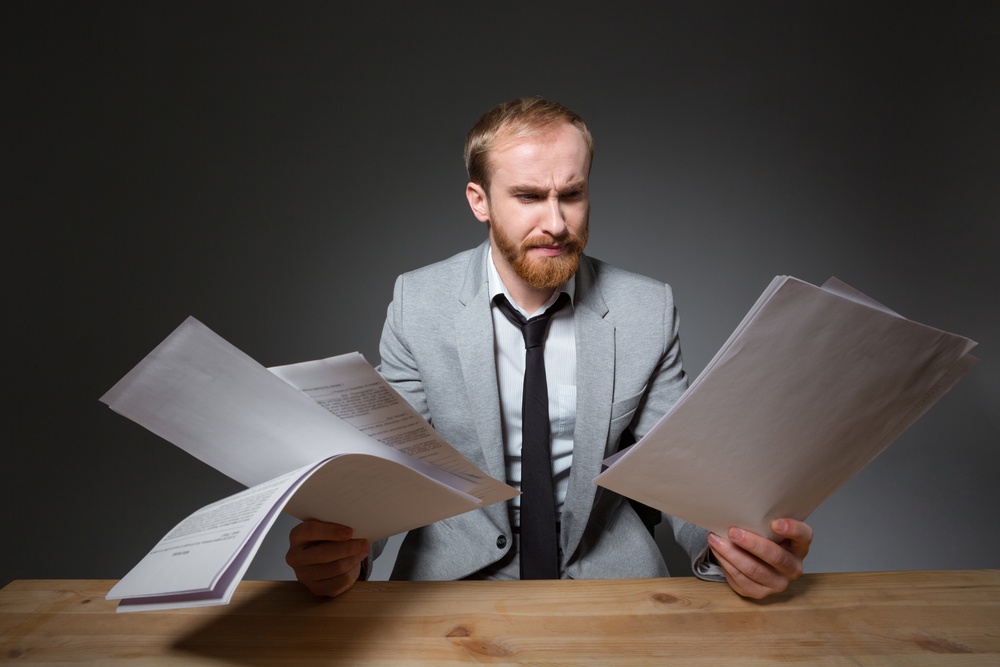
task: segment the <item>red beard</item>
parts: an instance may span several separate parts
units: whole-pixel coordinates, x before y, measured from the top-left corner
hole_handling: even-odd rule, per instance
[[[495,245],[517,275],[527,284],[536,289],[547,289],[559,286],[568,281],[578,269],[580,257],[588,240],[588,231],[585,226],[581,235],[568,234],[564,239],[558,240],[547,234],[532,236],[517,244],[504,234],[500,228],[491,224]],[[563,253],[554,257],[541,257],[529,255],[528,250],[534,247],[550,245],[562,242]]]

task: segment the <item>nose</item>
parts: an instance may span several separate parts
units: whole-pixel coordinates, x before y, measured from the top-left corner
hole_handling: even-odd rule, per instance
[[[566,220],[559,197],[549,197],[549,210],[541,226],[541,230],[556,238],[561,238],[566,234],[567,230]]]

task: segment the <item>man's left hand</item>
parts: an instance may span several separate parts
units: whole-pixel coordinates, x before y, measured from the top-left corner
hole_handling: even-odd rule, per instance
[[[734,591],[745,597],[759,599],[785,590],[790,582],[799,577],[803,570],[803,561],[809,550],[813,536],[812,528],[804,522],[791,519],[778,519],[771,521],[770,528],[780,541],[776,542],[751,532],[737,528],[730,528],[726,539],[713,533],[709,537],[709,544],[716,559],[723,569],[728,582]]]

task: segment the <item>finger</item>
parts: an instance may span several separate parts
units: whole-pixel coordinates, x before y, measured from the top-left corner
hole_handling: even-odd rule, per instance
[[[780,552],[784,551],[772,542],[754,534],[736,529],[731,529],[729,535],[737,539],[726,540],[714,534],[709,534],[709,543],[721,565],[723,560],[727,563],[723,568],[732,587],[740,594],[759,599],[770,594],[784,591],[793,577],[779,571],[747,548],[762,547]],[[770,547],[763,545],[761,541],[769,543]]]
[[[342,576],[349,573],[360,565],[366,559],[367,553],[359,553],[332,560],[317,562],[295,568],[296,573],[303,581],[316,582]]]
[[[754,599],[761,599],[776,591],[750,578],[726,557],[721,551],[723,551],[712,548],[716,560],[722,568],[729,584],[734,591],[742,596]]]
[[[313,542],[350,540],[353,536],[353,530],[349,527],[338,524],[313,520],[306,520],[294,527],[288,535],[291,546],[302,545]]]
[[[334,541],[330,540],[293,543],[286,554],[286,561],[290,567],[296,570],[310,566],[337,562],[346,560],[353,562],[364,559],[370,551],[370,543],[366,540],[354,540]]]
[[[309,591],[317,596],[336,597],[350,589],[360,576],[361,566],[360,561],[347,570],[331,576],[322,576],[325,566],[317,566],[316,571],[311,573],[312,576],[299,577],[299,581],[304,584]]]
[[[303,559],[298,561],[296,552],[290,551],[285,560],[293,567],[297,579],[307,587],[313,594],[333,597],[342,593],[351,587],[356,582],[360,575],[362,563],[366,558],[370,550],[368,543],[361,539],[348,542],[324,542],[302,550],[298,556]]]
[[[772,531],[784,540],[784,546],[799,558],[805,558],[809,551],[813,537],[812,528],[804,522],[793,519],[784,518],[773,520],[770,525]]]
[[[794,579],[800,576],[802,572],[802,559],[784,545],[763,537],[754,533],[737,528],[730,528],[728,536],[732,543],[749,554],[755,560],[766,566],[764,569],[775,572],[789,579]]]

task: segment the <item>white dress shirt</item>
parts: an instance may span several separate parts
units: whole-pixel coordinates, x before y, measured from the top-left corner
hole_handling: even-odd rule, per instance
[[[573,452],[573,436],[576,418],[576,344],[572,302],[575,292],[575,276],[554,292],[550,300],[534,313],[527,313],[516,304],[503,283],[488,251],[486,258],[491,303],[494,296],[501,293],[527,318],[540,314],[555,302],[561,292],[568,292],[571,302],[552,316],[544,347],[544,356],[549,404],[552,464],[557,518],[561,513],[567,491]],[[507,483],[520,490],[521,476],[522,414],[523,379],[525,367],[525,347],[520,329],[509,321],[494,304],[491,308],[494,328],[495,356],[505,451]],[[513,526],[519,526],[520,496],[510,502]]]

